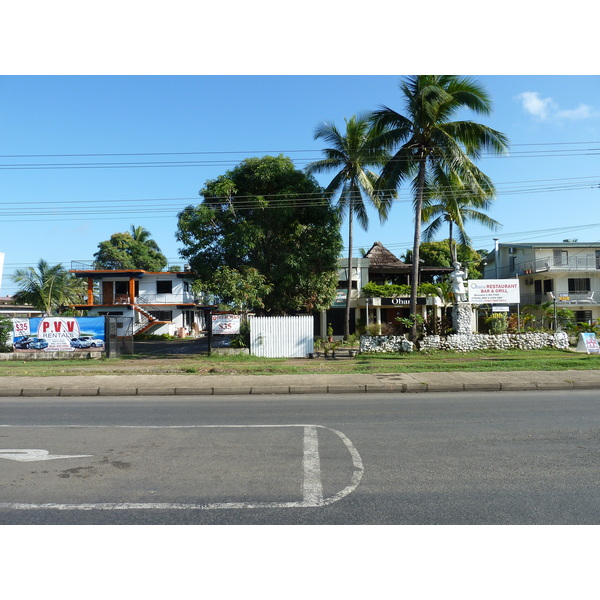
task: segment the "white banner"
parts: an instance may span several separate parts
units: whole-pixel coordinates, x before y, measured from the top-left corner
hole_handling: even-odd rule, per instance
[[[483,279],[481,280],[469,280],[468,285],[468,292],[469,302],[473,304],[488,304],[492,303],[507,304],[520,304],[519,279]]]

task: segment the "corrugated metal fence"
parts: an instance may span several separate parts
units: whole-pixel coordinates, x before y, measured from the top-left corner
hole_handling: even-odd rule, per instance
[[[314,351],[314,318],[311,314],[303,316],[277,317],[249,317],[250,325],[250,351],[254,356],[273,358],[295,358],[306,357]]]

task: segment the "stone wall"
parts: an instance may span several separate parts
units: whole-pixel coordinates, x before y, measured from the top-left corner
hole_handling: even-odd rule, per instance
[[[555,333],[535,332],[536,333],[491,335],[481,334],[456,334],[445,337],[439,336],[426,336],[419,342],[420,350],[446,350],[466,352],[477,350],[487,350],[498,349],[502,350],[517,349],[541,349],[551,347],[565,350],[569,348],[569,342],[568,335],[564,332]],[[414,348],[412,343],[403,336],[369,336],[363,335],[360,339],[360,352],[385,353],[411,352]]]
[[[359,352],[388,353],[409,352],[413,350],[414,348],[413,344],[403,336],[370,336],[364,335],[360,337],[360,341]]]
[[[446,337],[438,336],[427,336],[420,341],[420,350],[449,350],[466,352],[476,350],[499,349],[503,350],[514,349],[541,349],[551,347],[559,349],[569,349],[568,335],[564,332],[555,333],[533,332],[535,333],[490,335],[482,334],[474,334],[450,335]]]

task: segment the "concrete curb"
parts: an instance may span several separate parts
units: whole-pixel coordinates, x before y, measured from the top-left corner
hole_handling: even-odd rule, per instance
[[[86,396],[93,397],[138,396],[208,396],[330,394],[416,393],[435,392],[487,392],[510,391],[556,391],[600,389],[600,382],[572,381],[544,382],[493,382],[439,383],[422,383],[418,382],[398,383],[331,385],[272,385],[218,387],[210,386],[188,387],[91,387],[5,388],[0,390],[0,397],[71,397]]]

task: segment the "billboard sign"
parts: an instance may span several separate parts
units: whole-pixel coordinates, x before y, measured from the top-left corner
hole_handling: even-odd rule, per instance
[[[13,348],[15,352],[48,352],[65,351],[72,352],[97,348],[103,349],[105,344],[104,317],[41,317],[43,318],[13,319]]]
[[[483,279],[481,280],[469,280],[468,285],[468,299],[470,303],[475,304],[520,304],[519,279]]]
[[[237,314],[212,314],[212,335],[234,335],[240,333],[240,329],[241,315]]]

